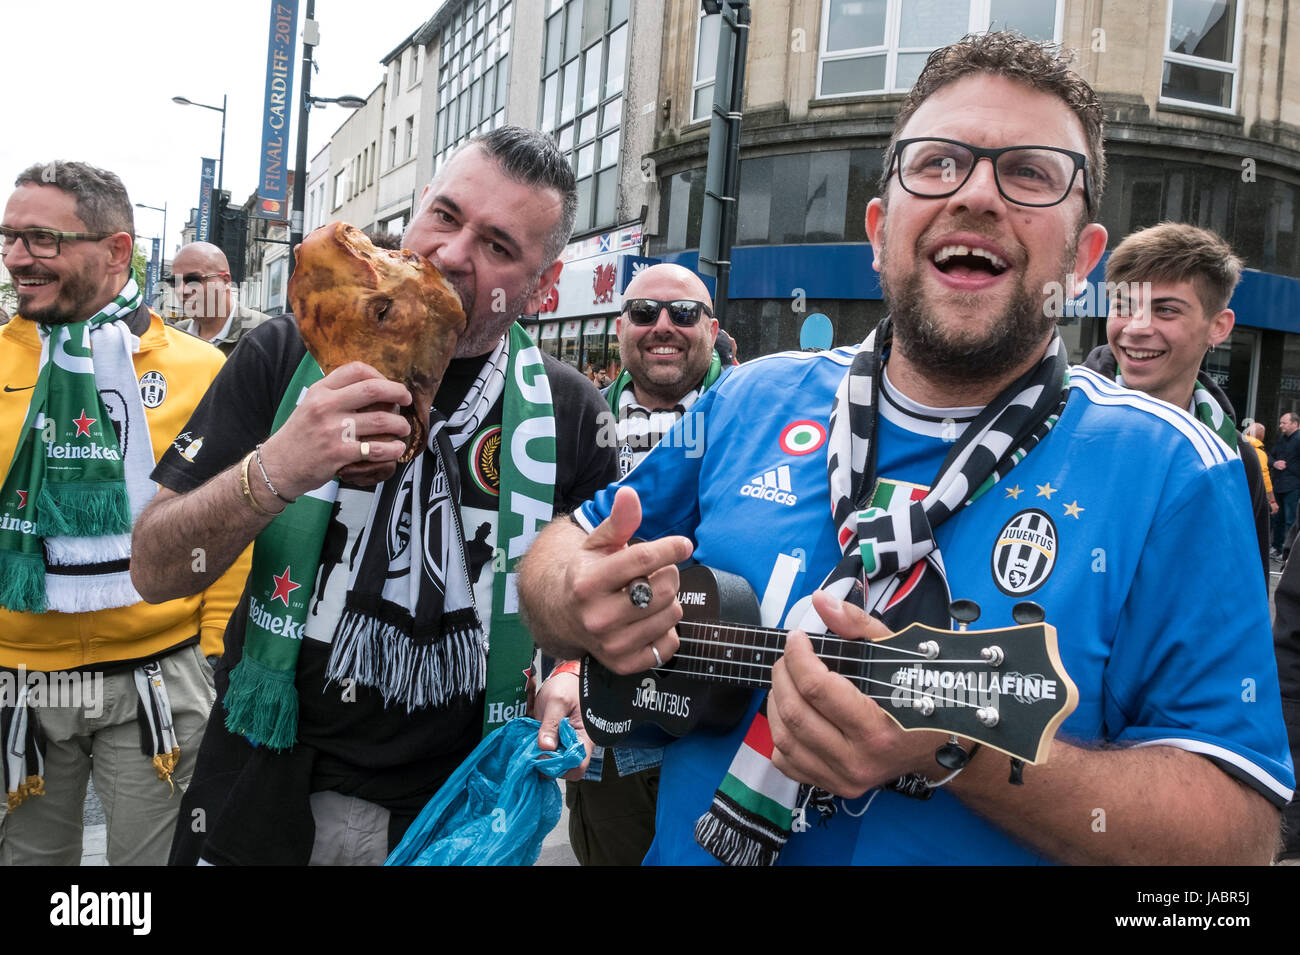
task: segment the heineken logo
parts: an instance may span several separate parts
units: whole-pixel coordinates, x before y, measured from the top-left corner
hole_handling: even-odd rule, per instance
[[[995,582],[1001,591],[1010,596],[1019,596],[1030,593],[1044,584],[1054,568],[1058,549],[1058,536],[1054,523],[1047,513],[1038,509],[1028,509],[1013,516],[998,533],[991,557],[991,569]]]
[[[823,445],[826,439],[826,430],[820,423],[809,420],[800,420],[787,425],[780,435],[779,440],[780,449],[787,454],[799,456],[814,452]]]
[[[287,613],[277,614],[250,595],[249,606],[249,619],[256,626],[268,632],[300,641],[304,636],[305,622],[295,621],[291,615]]]
[[[287,609],[289,604],[288,597],[294,590],[299,589],[301,585],[292,581],[290,575],[290,567],[287,565],[282,575],[273,575],[274,587],[270,602],[279,599]]]
[[[19,499],[18,509],[22,509],[26,506],[28,495],[28,491],[24,490],[18,490],[16,493]]]
[[[98,421],[98,419],[88,418],[83,407],[79,418],[72,420],[77,429],[77,437],[83,436],[90,437],[89,427]]]
[[[69,459],[89,459],[115,461],[120,460],[120,452],[115,448],[105,448],[98,444],[86,445],[74,445],[66,441],[63,445],[46,444],[46,458]]]

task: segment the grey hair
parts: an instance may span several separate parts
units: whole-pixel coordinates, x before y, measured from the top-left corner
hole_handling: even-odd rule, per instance
[[[15,188],[26,185],[53,186],[74,196],[77,216],[91,232],[112,233],[125,232],[135,240],[133,208],[124,185],[115,173],[80,162],[54,161],[47,163],[35,163],[19,174],[14,183]]]
[[[575,222],[578,202],[576,180],[570,163],[549,135],[519,126],[506,125],[484,134],[473,137],[459,148],[477,146],[498,162],[504,172],[515,181],[531,186],[555,190],[561,197],[562,209],[560,218],[548,237],[544,250],[544,267],[558,259],[569,239]]]

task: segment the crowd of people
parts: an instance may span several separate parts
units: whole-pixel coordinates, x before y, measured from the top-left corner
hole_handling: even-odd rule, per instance
[[[472,138],[433,177],[400,244],[430,259],[458,293],[468,320],[433,400],[428,442],[407,454],[409,389],[357,361],[323,374],[289,315],[268,318],[239,304],[219,250],[198,242],[177,253],[173,277],[191,318],[183,330],[163,325],[131,277],[132,207],[118,176],[79,162],[34,166],[19,177],[0,222],[3,256],[18,293],[19,315],[0,331],[1,411],[11,423],[0,442],[0,669],[104,682],[82,700],[43,698],[20,679],[0,704],[7,802],[0,810],[0,863],[77,863],[88,776],[106,807],[110,864],[381,864],[427,802],[488,732],[527,712],[539,719],[538,745],[554,750],[562,717],[586,735],[582,660],[617,674],[653,679],[683,651],[679,568],[690,560],[737,577],[778,646],[758,663],[713,650],[759,685],[734,729],[690,732],[665,746],[596,746],[566,784],[571,844],[583,864],[1265,863],[1300,850],[1278,833],[1295,784],[1287,727],[1300,700],[1290,649],[1300,637],[1300,583],[1285,564],[1274,631],[1265,586],[1272,555],[1285,556],[1300,494],[1300,418],[1288,412],[1268,454],[1200,364],[1229,333],[1242,261],[1211,231],[1168,222],[1126,237],[1111,251],[1107,281],[1151,291],[1112,302],[1105,345],[1071,368],[1046,301],[1050,287],[1090,273],[1105,252],[1103,114],[1093,91],[1052,48],[996,32],[936,50],[898,111],[878,194],[862,211],[889,314],[861,344],[752,358],[740,366],[701,277],[675,264],[645,268],[627,286],[616,328],[622,367],[602,382],[540,351],[515,319],[537,311],[557,280],[578,204],[573,170],[547,135],[511,126]],[[982,627],[1012,626],[1031,601],[1059,635],[1054,653],[1076,689],[1046,759],[1022,766],[976,728],[905,731],[890,716],[890,692],[860,689],[819,635],[877,640],[916,621],[951,630],[973,601]],[[1054,694],[1008,671],[1031,708]]]

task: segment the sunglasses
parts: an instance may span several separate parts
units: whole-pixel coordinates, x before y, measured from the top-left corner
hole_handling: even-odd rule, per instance
[[[183,285],[199,285],[208,278],[219,276],[229,276],[229,272],[219,271],[212,273],[185,273],[182,275],[174,275],[166,277],[163,281],[175,287],[179,287]]]
[[[689,300],[664,301],[651,299],[638,298],[626,300],[624,304],[624,311],[633,325],[642,326],[654,325],[658,320],[661,309],[667,309],[669,317],[673,324],[683,327],[693,327],[699,322],[702,312],[713,318],[714,314],[710,307],[699,301]]]

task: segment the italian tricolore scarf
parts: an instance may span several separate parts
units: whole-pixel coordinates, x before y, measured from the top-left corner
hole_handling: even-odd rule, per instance
[[[933,531],[945,520],[998,483],[1051,430],[1067,396],[1067,364],[1061,339],[1054,335],[1042,360],[983,409],[954,443],[924,499],[912,500],[907,494],[890,494],[883,507],[876,474],[876,434],[880,379],[891,338],[891,325],[888,316],[868,337],[839,386],[832,407],[827,448],[830,497],[842,558],[820,587],[843,601],[863,578],[887,586],[923,559],[939,557]],[[800,785],[779,772],[770,761],[773,749],[764,700],[707,813],[698,820],[694,834],[699,844],[722,862],[734,865],[774,865],[788,838]],[[825,633],[825,625],[811,608],[799,625],[807,633]],[[931,561],[942,574],[942,560]],[[920,615],[926,608],[906,608]]]
[[[518,614],[514,567],[537,532],[552,516],[555,475],[555,425],[550,388],[539,351],[517,323],[492,353],[457,411],[447,420],[434,408],[427,448],[376,488],[331,649],[328,677],[374,688],[411,710],[486,690],[484,734],[522,712],[533,643]],[[249,609],[242,660],[232,673],[225,701],[228,729],[275,750],[291,747],[296,739],[298,703],[294,680],[310,596],[337,486],[335,481],[299,498],[272,521],[256,539],[249,589]],[[486,634],[473,598],[464,552],[455,451],[471,438],[503,393],[498,535],[494,545],[492,607]],[[309,354],[297,368],[274,419],[273,431],[283,425],[308,387],[323,375]],[[405,543],[391,546],[388,528],[405,528]]]
[[[132,605],[141,599],[131,584],[129,574],[131,525],[156,490],[148,476],[155,462],[132,361],[133,337],[124,320],[140,308],[143,296],[134,278],[129,278],[118,296],[87,320],[59,325],[38,325],[41,347],[37,377],[13,459],[0,487],[0,605],[15,612],[82,612]],[[100,393],[121,396],[115,422]]]

